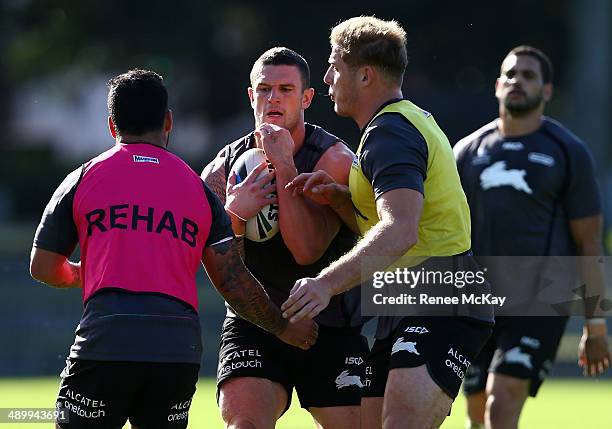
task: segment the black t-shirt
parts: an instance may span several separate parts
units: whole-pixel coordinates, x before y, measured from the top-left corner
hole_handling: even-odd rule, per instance
[[[571,256],[576,254],[569,227],[569,220],[591,216],[601,212],[601,204],[591,156],[585,144],[559,123],[549,118],[544,118],[541,127],[531,134],[515,137],[503,137],[498,129],[496,120],[460,141],[454,148],[458,164],[458,169],[471,211],[472,227],[472,247],[476,255],[497,256]]]
[[[374,194],[376,199],[386,192],[401,188],[412,189],[424,194],[424,182],[427,176],[428,148],[425,139],[415,126],[399,113],[386,113],[379,116],[367,127],[364,142],[360,154],[360,163],[363,173],[373,185]]]
[[[199,317],[196,310],[188,304],[168,295],[156,293],[137,293],[115,288],[104,288],[87,299],[81,320],[76,330],[75,341],[70,350],[70,357],[95,360],[200,363],[202,348]],[[34,246],[69,257],[78,243],[77,229],[73,217],[73,201],[82,173],[82,166],[69,174],[57,189],[46,207],[34,239]],[[211,211],[212,223],[205,247],[233,238],[230,220],[217,196],[202,182]]]

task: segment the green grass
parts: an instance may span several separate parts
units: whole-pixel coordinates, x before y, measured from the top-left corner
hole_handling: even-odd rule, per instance
[[[612,428],[612,380],[567,380],[553,379],[546,382],[540,391],[539,398],[528,400],[521,422],[521,427],[541,429],[551,428],[558,429],[601,429]],[[13,379],[0,379],[0,408],[15,407],[52,407],[59,382],[58,378],[27,378]],[[198,385],[198,389],[190,413],[190,428],[209,428],[214,429],[223,427],[216,407],[214,382],[210,379],[202,379]],[[309,414],[300,408],[296,397],[294,397],[291,409],[282,417],[277,426],[278,429],[307,429],[314,428]],[[464,402],[461,395],[454,404],[452,414],[443,425],[442,429],[463,429],[464,411]],[[17,426],[0,423],[0,428],[13,428],[17,429],[51,427],[51,424],[21,424]]]

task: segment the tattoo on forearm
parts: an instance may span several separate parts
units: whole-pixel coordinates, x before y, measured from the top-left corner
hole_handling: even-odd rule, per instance
[[[245,261],[245,251],[244,238],[245,237],[241,236],[239,237],[235,237],[234,240],[236,249],[237,249],[242,261],[244,265]]]
[[[282,332],[287,323],[276,306],[270,300],[264,289],[248,270],[241,259],[239,248],[243,244],[237,240],[233,240],[214,246],[213,251],[221,259],[217,265],[220,272],[221,282],[217,287],[219,291],[232,308],[242,317],[251,322],[276,335]]]
[[[207,166],[202,173],[201,177],[208,186],[219,198],[224,205],[226,201],[226,186],[225,167],[221,159],[215,159],[212,163]]]

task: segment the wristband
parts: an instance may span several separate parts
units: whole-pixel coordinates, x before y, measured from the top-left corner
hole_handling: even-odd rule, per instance
[[[595,318],[590,318],[586,319],[586,324],[589,325],[606,325],[606,319],[602,317],[599,317]]]
[[[247,220],[240,216],[236,213],[233,211],[226,205],[224,208],[225,210],[231,214],[236,217],[240,220],[244,222],[248,221]]]

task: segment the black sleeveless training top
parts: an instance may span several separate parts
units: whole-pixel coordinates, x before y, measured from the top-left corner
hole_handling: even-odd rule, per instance
[[[288,298],[289,292],[299,278],[315,277],[318,273],[353,247],[357,240],[357,235],[342,223],[341,228],[322,257],[313,264],[305,266],[297,264],[290,251],[285,244],[280,232],[265,242],[255,242],[245,238],[245,264],[253,274],[262,284],[273,302],[279,306]],[[360,288],[356,287],[345,293],[332,297],[329,306],[314,319],[321,325],[333,327],[353,327],[362,325],[365,320],[361,317],[360,304]],[[324,152],[329,148],[342,140],[317,126],[307,123],[304,143],[294,156],[294,163],[299,173],[312,172]],[[256,147],[254,134],[251,133],[227,145],[225,171],[227,176],[238,157],[247,150]]]

